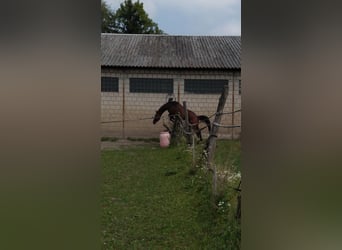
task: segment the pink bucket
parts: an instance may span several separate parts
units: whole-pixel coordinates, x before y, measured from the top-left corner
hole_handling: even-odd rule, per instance
[[[169,132],[160,132],[160,147],[164,148],[169,146],[170,142],[170,136]]]

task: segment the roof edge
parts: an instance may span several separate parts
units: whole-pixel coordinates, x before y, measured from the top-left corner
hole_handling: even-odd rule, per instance
[[[223,71],[229,70],[236,71],[241,71],[241,67],[235,68],[220,68],[214,67],[216,68],[208,67],[199,67],[195,68],[181,67],[154,67],[136,66],[121,66],[105,65],[101,65],[101,68],[109,68],[128,69],[147,69],[166,70],[204,70]]]
[[[185,35],[177,34],[179,35],[161,34],[134,34],[116,33],[101,33],[101,36],[105,36],[103,35],[110,36],[150,36],[163,37],[161,36],[168,37],[234,37],[241,38],[241,34],[240,36],[236,35]]]

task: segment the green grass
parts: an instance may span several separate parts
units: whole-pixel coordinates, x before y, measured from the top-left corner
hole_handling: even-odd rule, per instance
[[[217,146],[215,150],[215,164],[219,166],[231,167],[235,172],[240,170],[240,162],[241,148],[240,141],[238,140],[217,140]]]
[[[164,149],[157,147],[147,146],[142,148],[135,148],[117,151],[102,151],[102,160],[103,181],[102,190],[102,249],[239,249],[240,229],[239,223],[233,219],[234,210],[233,204],[229,207],[228,202],[234,195],[231,190],[227,190],[216,200],[222,204],[214,209],[211,202],[211,178],[203,168],[199,168],[195,171],[191,171],[192,161],[192,156],[188,149],[181,146]],[[218,153],[222,152],[227,156],[226,142],[218,142]],[[234,155],[239,158],[239,153]]]

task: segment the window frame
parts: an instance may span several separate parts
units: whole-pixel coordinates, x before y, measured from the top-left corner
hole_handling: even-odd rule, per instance
[[[221,94],[223,90],[224,86],[229,86],[229,79],[184,79],[184,93],[189,94]],[[217,85],[221,85],[220,87],[218,86],[213,86],[213,83],[217,83]],[[207,86],[203,85],[207,84]]]
[[[118,77],[102,76],[101,77],[101,94],[102,92],[104,93],[119,92],[119,79]],[[113,84],[113,86],[107,87],[110,85],[108,84]],[[115,81],[108,81],[109,79]]]
[[[172,78],[137,78],[131,77],[133,78],[129,78],[129,92],[132,93],[141,93],[160,94],[173,94],[174,92],[174,79]]]
[[[239,80],[239,95],[241,95],[241,80]]]

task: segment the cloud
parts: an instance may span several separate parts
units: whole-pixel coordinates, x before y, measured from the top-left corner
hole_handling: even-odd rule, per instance
[[[102,0],[105,2],[113,9],[116,10],[120,5],[121,2],[122,4],[123,0]]]
[[[148,14],[150,18],[154,18],[155,17],[157,12],[157,8],[156,1],[152,0],[145,0],[140,2],[144,3],[143,4],[145,10]]]
[[[189,12],[198,12],[218,10],[223,9],[221,8],[227,9],[231,9],[237,6],[241,5],[241,0],[213,0],[215,1],[209,0],[139,0],[144,4],[144,8],[148,14],[152,16],[155,15],[156,11],[159,9],[171,8],[171,9]],[[112,8],[117,9],[124,0],[103,0],[108,3]],[[133,0],[134,2],[138,0]]]
[[[215,1],[209,0],[171,0],[173,1],[167,0],[150,0],[160,5],[172,7],[176,7],[183,10],[190,11],[212,10],[226,8],[232,7],[238,5],[240,5],[241,1],[242,0],[213,0]]]
[[[144,5],[145,10],[153,21],[157,23],[159,27],[169,34],[205,35],[241,35],[241,0],[160,0],[140,0]],[[124,0],[103,0],[107,2],[112,9],[116,10]]]
[[[159,15],[160,20],[164,21],[159,25],[166,27],[163,29],[167,32],[169,30],[164,23],[172,23],[172,20],[177,19],[181,19],[183,24],[175,27],[178,31],[178,33],[185,33],[197,35],[241,35],[241,0],[162,0],[149,0],[155,2],[159,12],[164,13]],[[171,20],[167,20],[161,15],[173,16]],[[171,30],[175,30],[173,26]]]
[[[226,23],[225,23],[212,30],[210,33],[210,35],[225,35],[236,36],[240,36],[241,34],[241,22],[231,21]]]
[[[158,1],[152,0],[140,0],[140,1],[142,4],[143,2],[144,10],[148,13],[149,17],[154,17],[157,11],[157,7],[156,2]],[[104,0],[114,11],[118,9],[120,6],[120,4],[124,2],[124,0]],[[133,2],[136,2],[136,0],[133,0]]]

